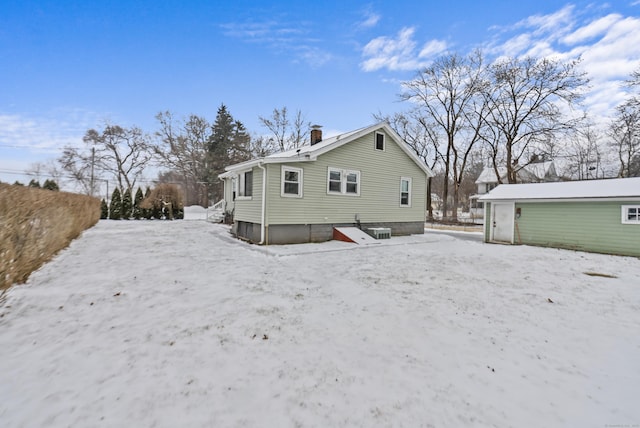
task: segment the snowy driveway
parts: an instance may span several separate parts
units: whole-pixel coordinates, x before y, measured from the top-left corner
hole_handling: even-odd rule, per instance
[[[11,288],[0,307],[0,423],[3,427],[62,426],[362,427],[393,426],[603,427],[640,425],[640,261],[636,259],[521,246],[512,247],[464,241],[442,234],[397,238],[366,248],[340,242],[264,248],[245,244],[229,238],[226,227],[199,221],[151,222],[102,221],[32,276],[28,284]]]

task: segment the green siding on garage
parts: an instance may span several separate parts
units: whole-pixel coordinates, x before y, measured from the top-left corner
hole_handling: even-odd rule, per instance
[[[635,202],[605,201],[586,201],[582,202],[516,202],[516,209],[521,208],[521,217],[515,220],[514,243],[572,249],[611,254],[630,255],[640,257],[640,225],[628,224],[621,224],[621,206],[637,204]],[[486,217],[486,223],[490,223],[490,217]]]
[[[490,202],[485,202],[484,204],[485,208],[484,215],[484,239],[485,243],[490,241],[490,237],[492,221],[489,219],[493,218],[491,216],[492,203]]]
[[[376,150],[374,143],[375,131],[319,156],[316,161],[287,163],[283,165],[303,169],[303,198],[281,197],[281,164],[268,164],[267,207],[267,225],[354,223],[356,213],[362,223],[383,222],[424,222],[426,213],[426,173],[386,134],[384,151]],[[329,167],[360,171],[360,196],[327,194],[327,176]],[[400,207],[400,177],[412,177],[411,207]],[[257,188],[254,183],[254,195]]]

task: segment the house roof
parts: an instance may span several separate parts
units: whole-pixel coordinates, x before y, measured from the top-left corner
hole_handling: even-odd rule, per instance
[[[373,131],[383,129],[391,138],[428,176],[433,176],[433,172],[428,167],[408,146],[400,136],[385,122],[381,122],[373,125],[331,137],[313,145],[307,145],[297,148],[263,157],[232,165],[225,168],[225,173],[219,175],[220,178],[230,177],[240,171],[246,170],[258,165],[269,163],[280,163],[303,162],[315,161],[322,154],[328,152],[357,139]]]
[[[527,175],[531,175],[534,180],[543,180],[553,169],[553,161],[546,161],[542,162],[537,162],[528,164],[522,167],[517,172],[517,176],[528,179]],[[499,182],[493,167],[485,167],[475,182],[476,184],[487,183],[496,183]],[[500,178],[505,178],[507,174],[507,170],[506,167],[498,167],[498,173],[500,174]]]
[[[510,200],[568,199],[615,198],[640,198],[640,177],[630,178],[609,179],[561,182],[514,184],[503,184],[498,186],[490,192],[480,197],[479,200],[487,201]]]

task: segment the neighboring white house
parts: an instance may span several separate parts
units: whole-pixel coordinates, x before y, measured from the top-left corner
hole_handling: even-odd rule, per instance
[[[506,167],[498,167],[498,172],[500,176],[500,180],[498,180],[495,170],[492,165],[484,168],[475,183],[477,184],[477,193],[469,197],[470,201],[470,214],[476,218],[482,218],[484,214],[484,206],[483,202],[478,200],[478,198],[494,189],[500,182],[507,183],[507,171]],[[530,163],[518,169],[516,173],[519,183],[529,183],[554,182],[559,180],[553,161],[541,161]]]

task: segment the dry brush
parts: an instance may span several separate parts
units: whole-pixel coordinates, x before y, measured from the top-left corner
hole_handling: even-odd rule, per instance
[[[60,250],[66,247],[86,229],[96,224],[100,216],[100,201],[95,198],[83,195],[12,185],[0,183],[0,291],[16,283],[24,283],[30,274],[50,259]]]

